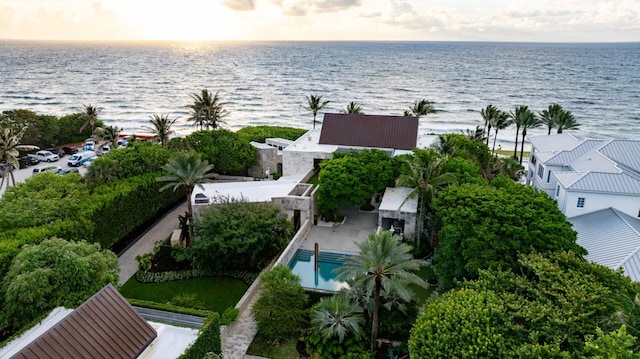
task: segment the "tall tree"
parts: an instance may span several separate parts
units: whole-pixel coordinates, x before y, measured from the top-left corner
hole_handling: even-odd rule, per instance
[[[514,151],[513,157],[517,159],[517,155],[519,136],[521,127],[523,123],[527,121],[526,118],[529,116],[535,116],[532,111],[529,110],[528,106],[521,105],[521,106],[516,107],[515,112],[513,111],[510,112],[509,115],[513,121],[516,126],[516,131]]]
[[[101,251],[99,244],[90,244],[86,242],[68,242],[63,239],[47,239],[38,245],[26,245],[14,259],[10,269],[2,282],[2,288],[4,307],[1,316],[17,328],[30,322],[58,306],[73,308],[81,304],[108,283],[117,284],[119,268],[117,258],[114,253],[108,250]]]
[[[485,135],[485,130],[479,127],[477,124],[475,130],[466,129],[463,133],[461,130],[462,133],[466,135],[467,138],[474,141],[484,142],[486,138]]]
[[[543,123],[540,118],[538,118],[531,110],[530,113],[523,117],[521,124],[522,130],[522,137],[520,153],[519,163],[522,164],[523,158],[524,143],[527,133],[528,128],[535,128],[540,127]]]
[[[322,298],[319,303],[315,306],[311,316],[311,322],[318,334],[322,337],[325,342],[330,339],[337,337],[341,344],[349,334],[359,337],[362,331],[361,327],[363,323],[364,319],[362,315],[363,309],[359,306],[357,302],[352,302],[344,291],[328,297]]]
[[[174,131],[171,130],[171,126],[177,121],[177,118],[172,120],[167,114],[163,115],[153,114],[149,122],[152,126],[143,126],[143,128],[149,131],[154,135],[154,139],[160,143],[162,147],[166,147],[170,136]]]
[[[195,93],[190,95],[194,101],[194,103],[187,106],[191,111],[188,120],[194,122],[195,125],[202,129],[204,128],[208,130],[210,128],[214,129],[218,128],[220,123],[225,123],[221,120],[228,115],[228,111],[224,107],[225,103],[220,102],[219,92],[216,92],[214,96],[209,90],[203,89],[200,94]]]
[[[311,111],[313,115],[313,129],[315,129],[317,113],[331,101],[322,101],[322,95],[311,94],[306,96],[307,100],[307,105],[305,108]]]
[[[418,197],[419,206],[418,210],[419,214],[417,229],[417,245],[419,248],[422,231],[428,209],[432,200],[438,191],[448,185],[456,183],[456,179],[452,174],[444,172],[444,167],[448,157],[439,155],[434,149],[428,150],[415,150],[413,159],[407,162],[409,170],[409,174],[403,174],[398,177],[396,181],[396,186],[412,187],[413,189],[404,200],[405,202],[410,198]]]
[[[492,149],[492,155],[494,155],[496,142],[498,135],[499,130],[504,129],[508,127],[512,124],[509,114],[503,111],[499,111],[495,117],[490,121],[490,126],[494,128],[495,133],[494,138]]]
[[[406,116],[410,116],[412,115],[419,118],[423,116],[427,116],[429,114],[437,112],[433,106],[431,102],[425,99],[414,102],[413,106],[409,106],[409,110],[405,110],[404,115]]]
[[[557,129],[557,133],[559,134],[563,133],[563,130],[573,129],[577,129],[580,125],[575,119],[571,112],[563,109],[557,114],[555,122]]]
[[[486,135],[486,144],[488,147],[489,141],[491,128],[493,120],[498,117],[501,111],[494,106],[490,104],[485,109],[481,109],[480,113],[484,121],[483,131]]]
[[[93,131],[93,135],[109,143],[112,149],[118,148],[118,137],[122,129],[115,126],[107,126],[105,127],[98,127]]]
[[[361,287],[373,295],[374,302],[372,318],[371,349],[374,350],[377,346],[377,342],[379,323],[379,314],[382,292],[393,293],[406,301],[411,301],[413,296],[409,284],[425,287],[426,283],[413,272],[428,264],[423,260],[415,259],[411,253],[411,247],[406,244],[399,242],[397,238],[388,231],[383,231],[379,233],[369,235],[368,240],[358,244],[360,251],[357,255],[349,257],[341,267],[337,269],[339,279],[348,279],[353,278],[353,282],[356,287]]]
[[[340,112],[346,114],[363,114],[362,108],[359,104],[354,101],[351,101],[347,106],[346,108],[341,110]]]
[[[95,129],[96,122],[98,121],[98,117],[101,111],[101,110],[96,107],[91,105],[92,104],[86,105],[83,104],[84,109],[81,115],[82,119],[86,122],[79,128],[81,133],[88,124],[91,129],[91,133],[93,133]]]
[[[0,182],[0,188],[2,188],[6,179],[8,188],[9,184],[9,178],[11,181],[11,185],[15,186],[15,178],[13,174],[13,170],[19,167],[18,158],[20,150],[27,150],[36,149],[39,147],[28,145],[21,145],[20,142],[24,134],[27,130],[26,126],[16,133],[10,128],[3,129],[0,133],[0,163],[7,164],[2,171],[2,179]]]
[[[201,185],[214,177],[214,173],[208,173],[214,168],[206,160],[202,160],[200,154],[192,151],[179,153],[162,168],[170,174],[159,178],[156,181],[168,183],[159,190],[162,191],[171,188],[175,190],[181,187],[185,187],[187,203],[187,217],[189,221],[190,231],[190,235],[192,235],[193,217],[193,212],[191,200],[193,189],[197,186],[204,189]],[[188,248],[190,239],[187,237],[185,244]]]
[[[558,114],[563,110],[561,105],[557,104],[549,105],[548,109],[544,110],[539,113],[540,121],[548,127],[548,135],[550,135],[552,129],[558,126],[556,123]]]

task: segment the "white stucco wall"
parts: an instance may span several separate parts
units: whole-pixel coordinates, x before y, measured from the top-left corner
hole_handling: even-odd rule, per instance
[[[568,218],[612,207],[633,217],[637,217],[640,210],[640,196],[633,196],[629,195],[587,192],[581,192],[565,191],[562,187],[558,199],[558,205],[560,209]],[[579,197],[585,197],[584,208],[577,208],[577,202]]]
[[[305,174],[314,169],[314,159],[332,159],[332,153],[313,152],[301,151],[295,151],[287,149],[288,150],[282,151],[283,175],[288,176],[301,174]]]

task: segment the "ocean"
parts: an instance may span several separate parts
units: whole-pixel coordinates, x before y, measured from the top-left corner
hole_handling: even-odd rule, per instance
[[[366,114],[400,115],[417,100],[428,99],[439,112],[420,119],[421,133],[460,132],[483,124],[479,111],[490,103],[507,112],[522,104],[538,112],[555,102],[572,112],[582,127],[570,132],[579,137],[601,139],[610,138],[637,139],[640,128],[640,43],[501,43],[445,42],[219,42],[194,43],[164,42],[91,43],[0,41],[0,111],[23,108],[43,114],[64,115],[81,111],[84,104],[91,104],[101,109],[100,119],[109,125],[118,125],[127,133],[145,132],[141,129],[153,114],[165,114],[179,119],[174,128],[179,135],[186,135],[197,128],[186,121],[191,95],[205,88],[217,92],[230,114],[222,126],[234,130],[250,125],[274,125],[312,128],[312,114],[304,108],[307,94],[319,94],[330,101],[323,112],[338,112],[351,101],[359,102]],[[497,141],[508,148],[514,140],[515,131],[513,127],[500,131]],[[546,129],[540,128],[529,134],[546,134]]]

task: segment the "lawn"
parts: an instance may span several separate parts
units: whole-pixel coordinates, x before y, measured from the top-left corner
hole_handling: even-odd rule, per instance
[[[138,283],[134,276],[120,288],[121,294],[126,298],[132,298],[151,301],[161,303],[169,303],[181,306],[214,311],[221,313],[228,307],[234,307],[239,300],[247,290],[248,286],[240,280],[228,277],[218,277],[196,278],[160,283]]]
[[[415,294],[415,298],[417,303],[423,303],[429,298],[431,294],[435,287],[430,286],[423,288],[418,286],[412,285],[411,287]],[[425,281],[430,278],[436,278],[436,277],[431,266],[425,266],[421,267],[420,271],[416,272],[416,275],[425,280]]]
[[[258,334],[254,339],[247,351],[247,354],[261,356],[269,358],[288,359],[297,359],[301,357],[296,348],[297,338],[291,338],[280,341],[274,345],[262,337]]]

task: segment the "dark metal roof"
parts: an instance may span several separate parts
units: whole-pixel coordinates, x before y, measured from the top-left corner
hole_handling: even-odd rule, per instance
[[[138,357],[157,336],[155,331],[118,292],[112,285],[110,283],[79,307],[12,357],[17,359],[36,358],[117,358],[128,359]]]
[[[350,114],[339,114],[325,113],[321,131],[319,143],[323,144],[380,148],[389,148],[396,149],[411,150],[416,147],[419,121],[418,117],[402,116],[388,116],[372,115]]]

